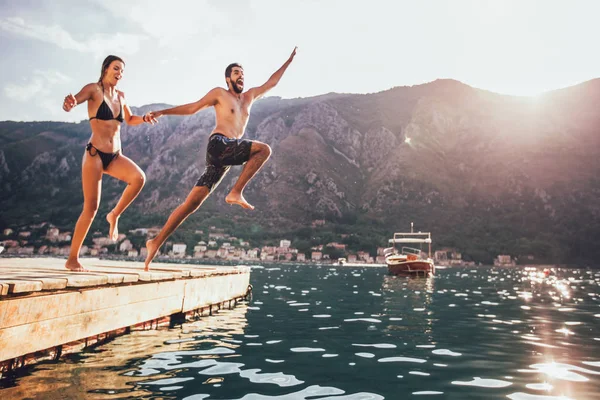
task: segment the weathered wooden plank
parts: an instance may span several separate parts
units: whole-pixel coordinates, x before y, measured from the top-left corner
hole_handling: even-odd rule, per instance
[[[89,270],[95,274],[100,274],[105,275],[108,279],[108,284],[113,284],[132,283],[140,281],[139,274],[135,272],[121,271],[116,271],[99,267],[94,267]]]
[[[6,284],[9,286],[8,290],[8,294],[15,293],[23,293],[41,291],[42,289],[42,283],[38,281],[33,281],[18,279],[4,279],[0,278],[0,283]]]
[[[205,271],[214,271],[220,267],[216,267],[207,265],[185,264],[154,262],[151,266],[150,272],[161,272],[176,273],[176,278],[185,277],[190,277],[203,276]],[[133,269],[143,271],[144,267],[144,263],[140,262],[121,262],[121,263],[109,260],[99,260],[95,259],[87,264],[92,268],[96,266],[108,266],[114,268],[123,268],[122,264],[126,264]]]
[[[105,266],[97,267],[99,266],[90,265],[89,268],[93,271],[98,268],[107,271],[113,271],[119,273],[135,273],[138,277],[138,281],[147,282],[153,282],[165,280],[176,279],[181,278],[183,274],[175,272],[153,271],[154,270],[149,271],[137,270],[121,267],[113,266]]]
[[[0,296],[4,296],[8,294],[9,286],[7,283],[0,283]]]
[[[68,271],[64,266],[64,260],[58,259],[7,259],[0,263],[0,278],[8,272],[13,274],[17,272],[21,275],[33,278],[49,278],[50,280],[43,284],[43,290],[56,289],[61,289],[65,287],[76,287],[95,286],[107,283],[108,279],[105,277],[92,276],[82,277],[83,273]],[[55,281],[51,281],[52,278],[58,278],[65,279],[65,286],[61,288],[59,283]]]
[[[183,299],[186,280],[173,281],[160,282],[129,286],[102,287],[87,289],[80,291],[70,291],[23,298],[8,298],[0,301],[0,329],[15,326],[59,318],[63,316],[81,314],[97,310],[119,307],[126,304],[134,304],[171,296],[175,293],[179,293]]]
[[[0,267],[0,277],[7,273],[14,274],[19,274],[25,276],[29,276],[42,278],[65,279],[65,287],[74,285],[66,285],[69,279],[73,280],[78,279],[78,275],[83,273],[69,271],[65,269],[33,268],[5,267]],[[91,273],[85,273],[86,275],[103,276],[107,278],[107,284],[114,284],[129,283],[138,281],[138,274],[130,274],[116,273],[112,271],[98,271],[96,270]],[[43,290],[48,290],[45,286]]]
[[[67,277],[56,277],[55,275],[40,273],[22,273],[14,271],[7,271],[1,270],[0,277],[3,279],[27,279],[27,280],[40,282],[42,285],[42,290],[56,290],[63,289],[67,287]]]
[[[105,275],[101,275],[88,273],[76,272],[72,272],[68,274],[67,283],[67,287],[78,288],[88,287],[92,286],[105,285],[108,283],[108,277]]]
[[[113,271],[103,271],[75,272],[67,270],[64,266],[64,260],[58,259],[10,259],[9,263],[0,261],[0,276],[5,270],[33,273],[50,273],[59,274],[67,278],[67,287],[79,287],[94,286],[106,284],[117,284],[125,282],[134,282],[139,279],[124,274]]]
[[[146,276],[149,274],[155,277],[146,280],[174,279],[178,279],[190,276],[190,270],[187,268],[180,268],[176,264],[162,265],[153,265],[149,271],[144,271],[144,263],[139,263],[131,262],[127,263],[129,271],[134,271],[142,276],[142,275]],[[101,266],[103,267],[121,271],[125,268],[117,263],[107,264],[106,260],[102,264],[98,263],[90,264],[90,268],[94,269]]]

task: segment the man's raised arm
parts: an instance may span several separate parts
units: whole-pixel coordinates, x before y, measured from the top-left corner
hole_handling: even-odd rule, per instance
[[[189,115],[194,114],[203,109],[217,104],[219,88],[215,88],[208,92],[204,97],[197,101],[189,104],[182,105],[167,109],[157,111],[153,111],[148,113],[144,116],[144,122],[147,119],[158,118],[163,115]]]
[[[258,99],[264,95],[267,92],[277,85],[286,70],[293,60],[296,53],[297,48],[296,46],[287,61],[274,73],[271,76],[263,85],[248,90],[248,93],[252,96],[254,100]]]

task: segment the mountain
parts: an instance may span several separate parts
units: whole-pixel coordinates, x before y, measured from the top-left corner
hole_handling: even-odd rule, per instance
[[[209,200],[183,226],[176,239],[202,227],[217,225],[256,242],[286,237],[301,243],[304,248],[322,241],[345,241],[351,248],[383,246],[394,231],[406,231],[413,220],[417,229],[433,232],[434,247],[451,246],[461,250],[465,258],[489,263],[496,254],[511,254],[543,262],[594,265],[600,257],[600,169],[600,113],[596,112],[600,99],[600,78],[533,98],[505,96],[474,88],[454,80],[441,80],[410,87],[398,87],[382,92],[362,95],[333,93],[311,98],[292,99],[266,98],[253,105],[245,137],[269,143],[273,150],[272,157],[246,189],[245,196],[257,209],[251,213],[226,204],[223,199],[240,171],[234,167]],[[71,230],[81,209],[80,159],[90,134],[88,121],[77,123],[0,121],[0,229],[47,221]],[[186,196],[203,170],[207,139],[214,126],[214,111],[206,110],[190,117],[163,117],[156,126],[122,127],[123,151],[146,171],[147,186],[120,221],[124,229],[163,223],[168,215]],[[112,178],[105,178],[99,216],[103,216],[116,202],[124,186]],[[153,104],[133,110],[139,114],[168,106]],[[310,228],[314,218],[328,221],[323,228]],[[101,217],[92,229],[107,230]]]

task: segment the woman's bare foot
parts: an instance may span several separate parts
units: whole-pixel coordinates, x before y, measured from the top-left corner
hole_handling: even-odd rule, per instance
[[[113,211],[112,211],[107,214],[106,220],[109,222],[110,227],[109,228],[109,233],[108,237],[115,242],[118,238],[118,221],[119,217],[115,215]]]
[[[243,193],[238,193],[230,192],[226,197],[225,201],[229,204],[237,204],[246,209],[254,210],[254,206],[253,206],[246,201],[242,194]]]
[[[66,269],[67,269],[74,272],[88,272],[79,262],[78,260],[74,260],[68,259],[65,264]]]
[[[148,252],[145,262],[145,266],[144,271],[149,271],[149,265],[152,261],[156,254],[158,250],[158,246],[154,243],[154,239],[151,239],[146,242],[147,253]]]

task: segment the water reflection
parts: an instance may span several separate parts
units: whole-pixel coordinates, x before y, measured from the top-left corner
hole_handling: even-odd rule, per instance
[[[216,315],[188,323],[178,328],[172,329],[162,328],[157,330],[139,331],[120,337],[93,350],[78,354],[67,356],[55,363],[44,363],[31,368],[33,373],[18,379],[15,386],[0,391],[0,398],[5,399],[41,399],[49,397],[70,399],[87,398],[108,398],[112,399],[145,397],[155,389],[149,386],[156,386],[162,389],[194,379],[174,376],[165,372],[171,370],[183,354],[190,354],[202,359],[195,364],[179,365],[178,368],[195,368],[209,365],[216,361],[209,359],[219,355],[231,354],[231,348],[238,347],[223,340],[243,333],[247,325],[247,307],[243,305],[231,310],[224,310]],[[200,346],[207,346],[206,350],[195,350]],[[147,376],[152,376],[153,380],[147,380]]]
[[[385,331],[388,335],[399,337],[407,334],[414,335],[418,335],[424,338],[423,343],[433,343],[432,330],[433,326],[434,312],[431,306],[434,292],[434,286],[435,278],[430,276],[426,278],[385,275],[382,280],[382,289],[384,300],[384,304],[383,313],[388,317]]]

